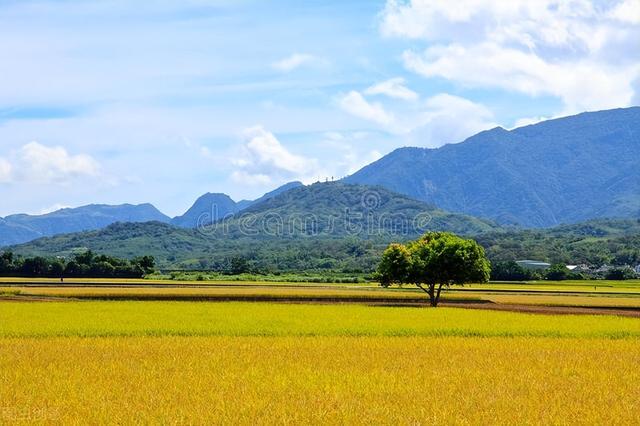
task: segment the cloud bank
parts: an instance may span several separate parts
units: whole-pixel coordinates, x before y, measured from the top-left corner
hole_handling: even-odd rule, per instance
[[[638,47],[640,36],[639,1],[627,0],[606,5],[586,0],[517,0],[503,1],[481,0],[464,0],[453,2],[442,0],[416,0],[405,2],[389,0],[382,14],[380,29],[383,36],[422,41],[426,46],[423,50],[412,48],[406,49],[402,56],[406,69],[427,78],[442,78],[468,88],[493,88],[533,96],[551,96],[559,98],[564,104],[564,114],[591,110],[630,106],[634,95],[633,81],[640,76],[640,58]]]

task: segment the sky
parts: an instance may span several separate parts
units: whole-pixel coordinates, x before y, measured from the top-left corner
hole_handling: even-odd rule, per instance
[[[284,183],[297,179],[308,183],[347,175],[397,148],[410,145],[431,148],[459,142],[480,131],[500,126],[508,129],[566,115],[640,104],[640,0],[442,0],[386,1],[364,0],[257,1],[155,0],[140,2],[117,0],[0,0],[0,216],[21,212],[36,214],[93,203],[151,203],[170,216],[182,214],[204,192],[224,192],[236,200],[255,198]]]

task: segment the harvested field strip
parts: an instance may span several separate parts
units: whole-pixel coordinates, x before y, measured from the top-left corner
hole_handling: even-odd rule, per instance
[[[22,296],[45,296],[100,300],[156,300],[249,301],[286,301],[329,302],[387,302],[428,303],[427,295],[421,291],[387,291],[375,289],[318,288],[260,287],[174,288],[91,288],[87,287],[73,288],[68,287],[60,288],[55,288],[11,287],[13,288],[0,288],[0,294],[18,294]],[[447,294],[442,300],[481,301],[480,297],[467,295]]]
[[[567,295],[534,295],[530,294],[522,295],[505,295],[487,294],[475,293],[480,299],[500,304],[525,304],[551,306],[566,306],[587,307],[636,308],[640,309],[640,297],[611,296],[605,297],[598,295],[581,296]]]

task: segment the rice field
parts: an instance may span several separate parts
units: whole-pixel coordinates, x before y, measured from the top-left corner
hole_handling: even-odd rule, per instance
[[[311,337],[170,337],[7,339],[0,339],[0,423],[125,424],[137,423],[264,424],[636,424],[640,408],[639,368],[640,347],[635,340],[528,338],[434,337],[355,337],[333,336]]]
[[[624,338],[640,338],[640,319],[614,316],[565,315],[551,316],[490,311],[481,311],[442,307],[435,309],[355,305],[280,304],[231,302],[223,303],[190,302],[116,301],[110,302],[41,302],[19,303],[5,302],[0,305],[0,337],[70,337],[171,336],[434,336],[527,337]]]
[[[0,300],[0,424],[177,424],[586,424],[637,424],[640,400],[640,319],[617,316],[566,315],[539,315],[481,310],[376,306],[357,304],[293,304],[248,302],[100,301],[17,302]]]

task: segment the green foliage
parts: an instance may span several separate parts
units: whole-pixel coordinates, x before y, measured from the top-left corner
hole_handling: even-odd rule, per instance
[[[416,241],[409,243],[405,246],[398,244],[392,244],[384,252],[377,271],[382,286],[387,286],[393,283],[403,284],[408,283],[414,284],[429,294],[431,305],[435,307],[439,302],[442,286],[461,285],[468,283],[482,283],[488,281],[491,269],[490,264],[485,255],[484,249],[474,241],[461,238],[453,234],[444,232],[434,232],[426,234]]]
[[[105,255],[95,255],[92,250],[74,254],[68,262],[61,258],[47,258],[38,256],[29,258],[15,257],[11,251],[0,254],[0,276],[40,277],[57,278],[69,277],[114,278],[141,278],[154,271],[155,259],[151,256],[143,256],[130,261]]]
[[[539,274],[533,271],[523,268],[514,261],[506,261],[504,262],[497,262],[492,264],[491,277],[491,281],[527,281],[539,278]]]
[[[631,268],[625,267],[627,268],[614,268],[608,271],[605,276],[605,279],[610,280],[627,280],[636,278],[635,272]]]
[[[571,279],[571,271],[563,264],[554,264],[548,269],[544,272],[545,279],[555,281],[561,281]]]
[[[412,259],[412,255],[410,251],[405,245],[394,243],[389,246],[383,253],[380,263],[377,269],[376,276],[382,285],[386,287],[394,283],[403,284],[410,282],[410,274]]]

